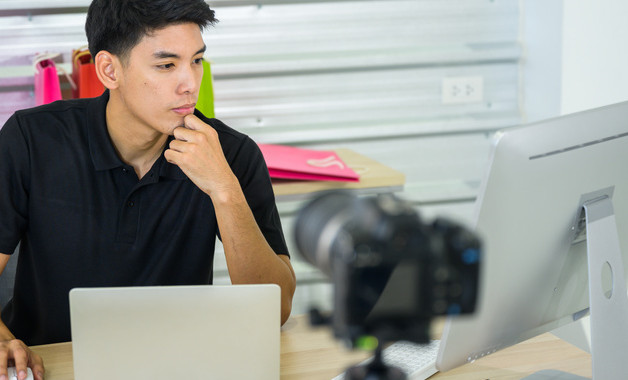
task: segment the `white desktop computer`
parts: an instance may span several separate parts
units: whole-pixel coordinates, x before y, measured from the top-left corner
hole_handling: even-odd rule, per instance
[[[628,367],[624,362],[628,357],[628,299],[625,279],[628,260],[628,102],[504,130],[496,135],[487,172],[480,190],[475,218],[477,231],[483,239],[484,251],[478,309],[472,317],[450,317],[445,326],[436,366],[443,372],[578,319],[590,313],[593,372],[593,380],[612,379],[628,379]],[[565,373],[559,378],[570,378]]]

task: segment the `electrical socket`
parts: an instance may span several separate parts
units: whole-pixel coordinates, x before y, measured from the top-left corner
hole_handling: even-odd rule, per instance
[[[451,77],[443,78],[442,83],[442,104],[478,103],[483,101],[483,76],[467,76],[465,77]]]

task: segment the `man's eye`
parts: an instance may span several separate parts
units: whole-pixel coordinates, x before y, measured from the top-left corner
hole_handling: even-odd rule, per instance
[[[158,68],[163,69],[170,69],[170,68],[174,67],[174,64],[170,63],[167,64],[157,65]]]
[[[198,58],[194,60],[194,63],[197,64],[202,64],[202,58]]]

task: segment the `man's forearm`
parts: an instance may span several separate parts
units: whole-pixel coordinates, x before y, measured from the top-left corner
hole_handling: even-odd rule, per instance
[[[0,316],[0,341],[4,341],[8,340],[15,339],[15,337],[4,323]],[[6,254],[0,253],[0,277],[5,269],[11,256]],[[2,310],[0,307],[0,315]]]
[[[4,323],[0,317],[0,341],[8,341],[14,339],[15,339],[15,337],[9,329]]]
[[[290,261],[286,255],[277,255],[268,244],[257,224],[242,192],[238,189],[219,199],[213,199],[229,272],[233,284],[255,283],[275,283],[281,287],[282,325],[287,320],[290,314],[293,296],[296,285],[296,279]]]

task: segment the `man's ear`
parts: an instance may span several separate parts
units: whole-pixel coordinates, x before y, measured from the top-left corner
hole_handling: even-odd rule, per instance
[[[108,90],[116,89],[119,85],[120,63],[118,57],[104,50],[100,50],[94,59],[96,73],[99,79]]]

